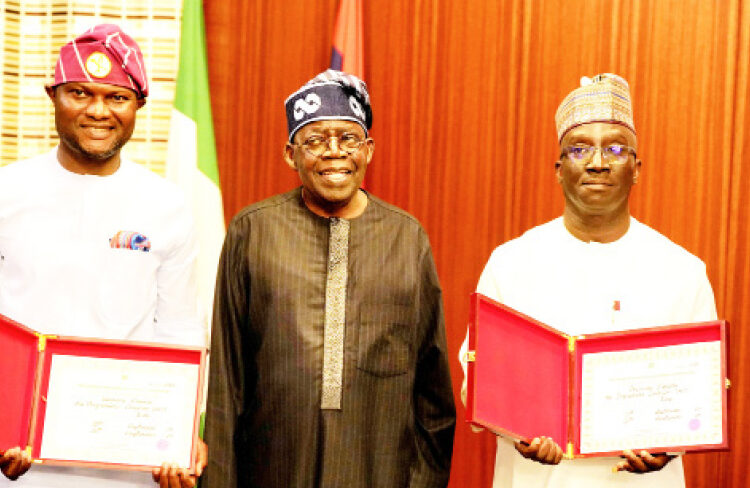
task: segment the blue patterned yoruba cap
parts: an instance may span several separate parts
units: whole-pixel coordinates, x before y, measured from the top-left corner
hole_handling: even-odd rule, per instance
[[[555,117],[558,138],[559,142],[568,131],[580,125],[595,122],[604,122],[620,124],[627,127],[635,133],[631,100],[629,86],[626,80],[616,74],[604,73],[591,78],[581,77],[581,86],[568,94],[558,107]]]
[[[288,124],[289,139],[291,143],[298,130],[308,123],[321,120],[348,120],[358,123],[367,134],[372,125],[372,113],[369,95],[366,84],[356,76],[339,71],[329,69],[316,76],[287,98],[285,102],[286,115]]]

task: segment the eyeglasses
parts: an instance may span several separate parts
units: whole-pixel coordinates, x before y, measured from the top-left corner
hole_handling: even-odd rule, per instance
[[[357,151],[364,145],[365,141],[357,135],[352,133],[345,133],[339,136],[334,136],[326,137],[319,135],[313,135],[300,144],[295,145],[301,146],[312,155],[316,157],[322,156],[329,148],[333,149],[333,140],[336,140],[338,149],[347,154],[351,154]]]
[[[630,154],[636,157],[636,151],[631,147],[619,144],[611,144],[603,147],[579,144],[562,148],[561,157],[567,156],[572,162],[584,164],[592,160],[595,152],[599,151],[601,155],[602,160],[610,164],[625,164],[629,159]]]

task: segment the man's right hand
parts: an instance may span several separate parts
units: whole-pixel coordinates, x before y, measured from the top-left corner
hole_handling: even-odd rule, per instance
[[[543,436],[534,438],[531,442],[515,442],[515,449],[524,457],[544,464],[559,464],[563,457],[563,449],[551,438]]]
[[[25,450],[21,451],[20,447],[15,447],[4,452],[0,456],[0,469],[5,476],[11,480],[15,480],[26,472],[30,468],[32,460],[30,454]]]
[[[202,439],[198,439],[195,464],[196,468],[196,472],[192,475],[187,469],[179,468],[174,464],[165,463],[159,468],[152,469],[152,476],[154,481],[158,484],[160,488],[195,488],[198,479],[202,474],[207,464],[208,458],[208,447]]]

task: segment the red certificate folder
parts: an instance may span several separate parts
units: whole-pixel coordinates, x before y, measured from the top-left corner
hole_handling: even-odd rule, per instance
[[[728,324],[724,321],[694,323],[572,337],[475,292],[471,298],[471,306],[467,358],[467,421],[515,439],[529,439],[543,435],[553,438],[566,452],[567,458],[616,455],[625,449],[646,450],[650,452],[677,452],[727,449],[727,390],[729,386],[726,367]],[[664,408],[661,403],[650,415],[638,410],[650,398],[655,402],[669,402],[685,391],[684,384],[694,383],[687,371],[674,373],[676,380],[650,384],[654,379],[646,376],[634,379],[622,374],[626,384],[620,392],[618,378],[596,383],[598,371],[629,372],[629,368],[620,368],[615,362],[631,356],[649,358],[655,354],[666,361],[688,361],[690,367],[717,373],[708,379],[709,388],[702,397],[711,399],[713,416],[708,416],[705,408],[679,403],[673,408]],[[676,442],[663,442],[665,437],[643,435],[643,445],[617,445],[617,439],[610,442],[590,438],[592,418],[615,414],[595,405],[619,406],[635,404],[635,411],[609,418],[609,423],[624,431],[637,432],[642,420],[664,424],[682,422],[681,415],[686,415],[685,433],[668,437]],[[680,359],[680,354],[692,354],[683,348],[710,348],[713,364],[692,364],[699,359]],[[715,436],[711,442],[691,443],[698,432],[707,431],[710,423]],[[598,397],[593,389],[582,402],[583,384],[613,389]],[[641,366],[646,369],[654,365],[647,361]],[[594,369],[594,364],[602,364],[600,370]]]
[[[192,418],[192,432],[187,435],[192,441],[190,448],[190,466],[184,466],[193,470],[198,437],[200,410],[204,379],[205,349],[196,347],[182,347],[160,344],[42,335],[0,314],[0,370],[2,374],[2,384],[3,404],[0,427],[0,452],[15,446],[26,446],[36,463],[141,470],[150,470],[162,463],[140,464],[43,457],[42,453],[44,446],[47,415],[47,397],[50,386],[50,370],[54,360],[59,357],[90,358],[136,361],[143,363],[150,367],[159,363],[170,363],[195,366],[197,370],[197,389],[187,398],[176,398],[175,402],[187,402]],[[117,384],[118,378],[112,378],[113,384]],[[136,429],[147,428],[139,424]],[[142,431],[133,434],[144,436]]]

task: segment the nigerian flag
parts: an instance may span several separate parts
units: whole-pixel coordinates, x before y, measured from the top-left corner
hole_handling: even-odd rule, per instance
[[[215,146],[208,79],[203,9],[201,0],[184,0],[182,17],[179,68],[176,85],[176,95],[171,117],[166,170],[166,177],[181,187],[192,206],[196,227],[196,235],[199,247],[197,284],[202,311],[207,326],[210,322],[210,316],[217,264],[225,232],[223,209]]]

